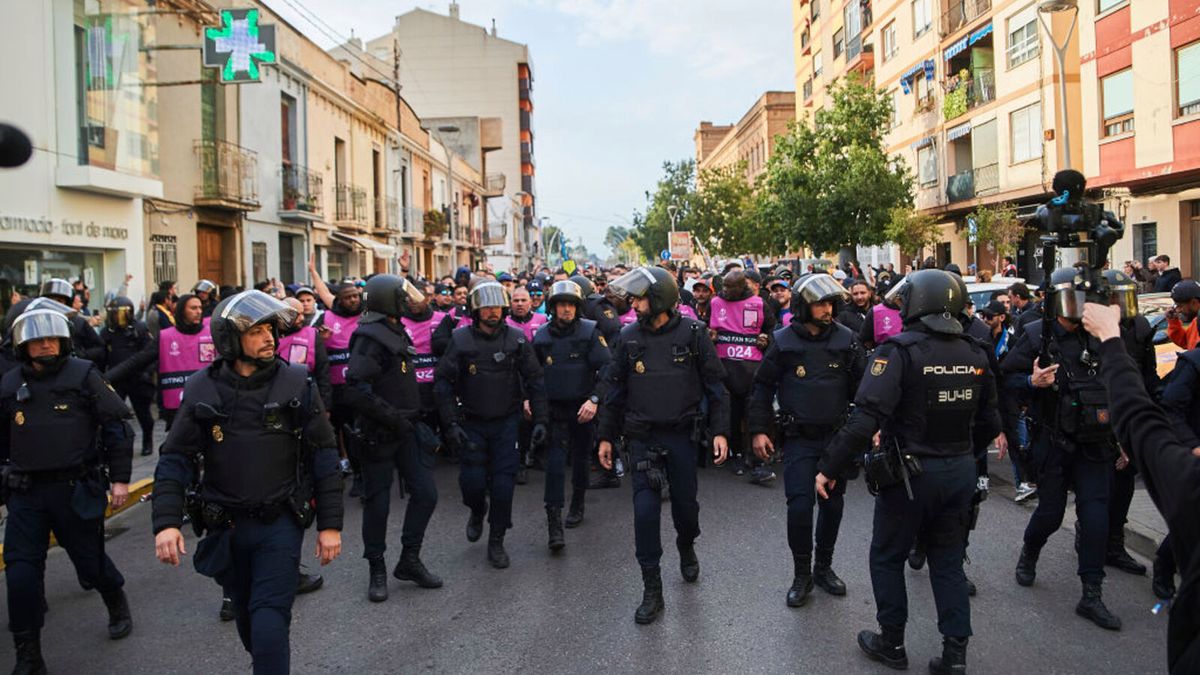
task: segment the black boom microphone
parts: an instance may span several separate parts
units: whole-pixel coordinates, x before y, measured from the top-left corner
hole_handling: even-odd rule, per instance
[[[8,168],[21,166],[30,158],[33,149],[29,137],[19,129],[10,125],[0,123],[0,167]]]

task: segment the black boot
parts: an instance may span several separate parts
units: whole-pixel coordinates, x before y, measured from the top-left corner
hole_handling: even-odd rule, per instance
[[[528,483],[528,479],[527,470],[523,463],[522,463],[517,472],[515,476],[515,484],[520,485],[525,485]]]
[[[1034,549],[1026,545],[1022,547],[1015,574],[1016,580],[1019,585],[1028,587],[1034,583],[1036,576],[1036,566],[1040,553],[1040,549]]]
[[[153,445],[152,441],[143,441],[143,445],[141,451],[141,456],[149,456],[153,454]]]
[[[101,594],[109,616],[108,627],[108,632],[110,640],[118,640],[126,637],[132,632],[132,619],[127,597],[123,589],[119,589]]]
[[[483,527],[483,518],[487,510],[476,513],[474,510],[470,514],[466,528],[466,537],[469,542],[475,542],[481,539]]]
[[[1082,598],[1076,608],[1077,614],[1108,630],[1121,630],[1121,620],[1107,609],[1102,600],[1102,588],[1100,582],[1083,582]]]
[[[600,472],[590,484],[588,489],[600,489],[619,488],[621,485],[620,477],[616,474],[614,470],[606,470],[602,469]]]
[[[219,619],[223,622],[233,621],[236,617],[231,598],[224,597],[219,612]]]
[[[323,587],[323,577],[318,574],[311,574],[301,571],[298,576],[298,581],[296,593],[298,595],[308,594],[316,591]],[[304,570],[303,565],[300,570]]]
[[[12,675],[43,675],[47,672],[40,648],[40,631],[27,631],[13,634],[16,656],[16,662]]]
[[[906,651],[903,645],[903,632],[885,629],[881,633],[870,631],[863,631],[858,634],[858,643],[863,652],[872,660],[877,661],[890,668],[904,670],[908,668],[908,661]]]
[[[680,557],[680,569],[682,578],[689,583],[693,583],[697,581],[700,571],[699,561],[695,551],[694,544],[678,545],[678,549]]]
[[[400,559],[393,571],[393,576],[402,581],[411,581],[423,588],[439,588],[443,586],[442,579],[428,571],[420,558],[420,546],[405,546],[402,551]]]
[[[497,531],[493,529],[489,536],[487,558],[494,568],[499,569],[504,569],[510,566],[510,559],[504,547],[504,530]]]
[[[929,663],[929,671],[931,675],[954,675],[966,673],[966,650],[969,638],[963,638],[943,637],[943,652],[941,657],[934,657]]]
[[[1174,570],[1170,569],[1165,565],[1161,563],[1159,558],[1154,559],[1153,569],[1152,590],[1155,596],[1162,600],[1169,600],[1174,597],[1176,591],[1176,587],[1174,579]]]
[[[1119,534],[1110,536],[1107,543],[1105,564],[1130,574],[1144,576],[1148,569],[1132,557],[1125,548],[1123,530]]]
[[[386,578],[387,574],[384,559],[382,557],[369,559],[369,576],[368,599],[372,602],[382,602],[388,600],[388,591]]]
[[[585,496],[586,492],[583,490],[575,490],[572,495],[571,502],[565,521],[565,528],[572,529],[582,524],[585,510]]]
[[[561,507],[551,507],[547,506],[546,509],[548,533],[548,547],[553,552],[557,552],[561,550],[565,547],[565,542]]]
[[[648,624],[655,621],[664,608],[660,567],[642,568],[642,572],[644,588],[643,600],[635,612],[635,622],[639,624]]]
[[[794,578],[793,583],[786,596],[786,603],[788,607],[796,608],[801,607],[806,603],[807,599],[813,588],[813,582],[810,555],[794,555]]]
[[[975,584],[968,577],[967,579],[964,574],[964,578],[968,596],[971,597],[975,597],[977,594],[977,588]]]
[[[813,582],[829,594],[836,596],[846,596],[846,587],[844,583],[831,569],[831,564],[833,551],[817,549],[816,557],[812,572]]]

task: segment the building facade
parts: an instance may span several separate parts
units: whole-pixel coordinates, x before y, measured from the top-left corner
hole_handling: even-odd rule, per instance
[[[711,122],[701,122],[694,135],[696,147],[697,172],[744,162],[747,180],[752,183],[765,169],[767,160],[774,150],[776,137],[788,133],[788,125],[795,119],[796,105],[794,92],[765,92],[751,107],[735,125],[714,126]]]

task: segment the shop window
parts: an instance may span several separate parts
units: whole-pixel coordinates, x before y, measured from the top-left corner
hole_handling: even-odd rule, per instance
[[[1107,137],[1114,136],[1134,131],[1133,74],[1131,69],[1127,69],[1101,79],[1101,86],[1103,113],[1103,136]]]
[[[1197,41],[1176,50],[1176,92],[1178,104],[1177,114],[1181,117],[1200,113],[1200,41]]]

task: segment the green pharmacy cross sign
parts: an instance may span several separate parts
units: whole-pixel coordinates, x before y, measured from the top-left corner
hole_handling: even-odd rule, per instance
[[[259,63],[274,63],[278,60],[276,54],[275,25],[259,25],[259,9],[228,9],[221,11],[221,26],[204,28],[203,59],[204,66],[220,69],[220,83],[258,82],[260,78]]]

